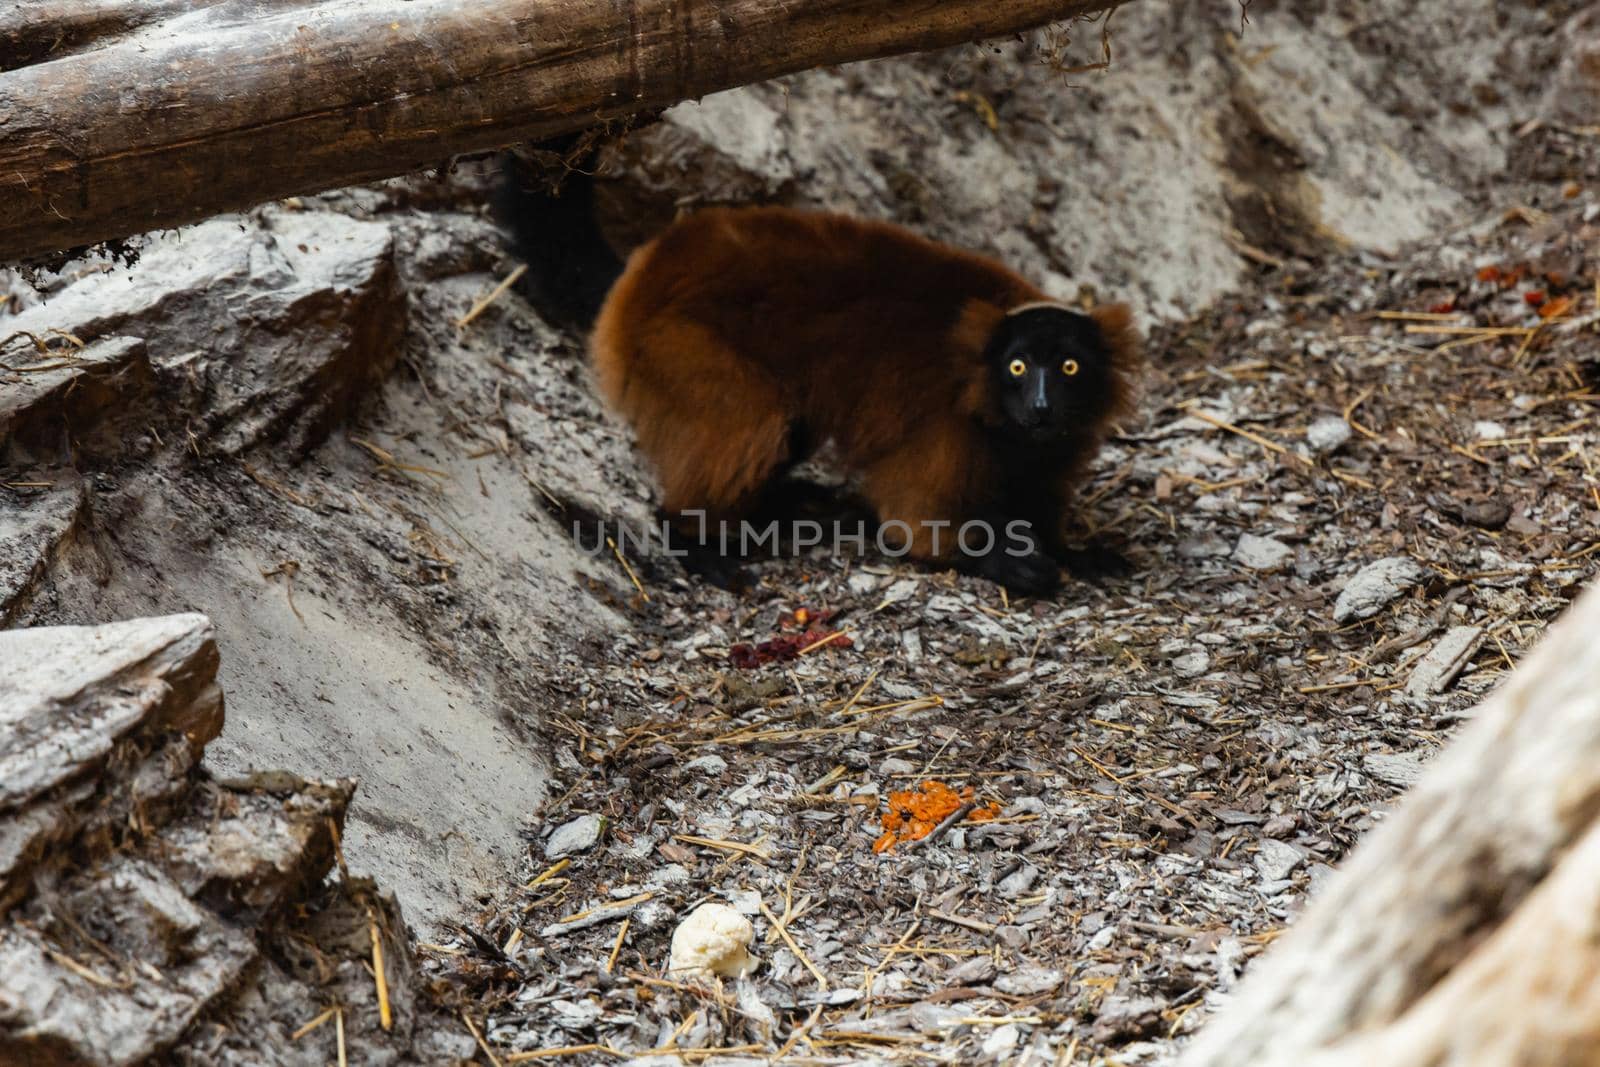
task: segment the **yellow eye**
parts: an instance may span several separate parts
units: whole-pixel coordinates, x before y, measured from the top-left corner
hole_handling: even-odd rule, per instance
[[[1016,359],[1010,363],[1008,369],[1010,374],[1014,377],[1020,377],[1024,375],[1026,371],[1026,365],[1022,360]]]
[[[1069,376],[1076,375],[1079,371],[1080,367],[1077,361],[1072,359],[1067,359],[1062,365],[1062,369],[1063,373]]]

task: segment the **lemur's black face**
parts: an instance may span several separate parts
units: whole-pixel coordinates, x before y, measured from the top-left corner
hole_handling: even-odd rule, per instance
[[[1091,426],[1112,401],[1111,355],[1097,322],[1087,315],[1054,306],[1035,306],[1008,315],[994,331],[984,354],[1006,430],[1027,441],[1041,444],[1063,439]]]

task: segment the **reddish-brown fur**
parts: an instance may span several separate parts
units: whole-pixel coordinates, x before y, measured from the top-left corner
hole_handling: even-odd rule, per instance
[[[667,513],[703,508],[712,518],[741,518],[773,474],[789,460],[790,425],[801,423],[817,440],[832,439],[845,465],[861,474],[880,521],[903,520],[921,532],[925,520],[965,521],[992,504],[997,478],[981,424],[995,421],[981,355],[990,334],[1010,309],[1046,299],[1037,288],[994,260],[932,242],[895,225],[832,214],[770,208],[706,209],[677,223],[634,253],[606,300],[590,338],[600,388],[613,407],[628,420],[661,479]],[[1114,356],[1113,402],[1086,431],[1090,442],[1061,477],[1077,482],[1111,420],[1128,409],[1138,353],[1126,306],[1112,305],[1092,310]],[[912,554],[931,559],[935,554],[919,538]]]

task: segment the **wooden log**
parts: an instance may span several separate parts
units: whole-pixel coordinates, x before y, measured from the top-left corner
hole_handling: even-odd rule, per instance
[[[1505,1067],[1567,1067],[1600,1061],[1600,591],[1594,588],[1573,606],[1424,775],[1400,806],[1357,849],[1294,926],[1248,975],[1236,996],[1195,1041],[1182,1061],[1184,1067]]]
[[[219,0],[16,0],[0,11],[0,72],[78,51],[92,44],[184,12],[215,4]]]
[[[179,224],[261,201],[407,173],[467,153],[548,136],[799,70],[993,37],[1115,6],[1110,0],[715,0],[320,0],[155,0],[138,6],[119,0],[26,0],[10,26],[0,22],[0,55],[31,62],[0,74],[0,262]],[[60,18],[62,49],[43,51],[40,12]],[[146,23],[156,7],[167,16]]]

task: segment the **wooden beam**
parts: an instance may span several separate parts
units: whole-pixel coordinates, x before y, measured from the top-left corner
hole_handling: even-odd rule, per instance
[[[409,0],[140,0],[25,0],[0,21],[0,60],[23,64],[0,74],[0,262],[179,224],[266,200],[407,173],[462,154],[548,136],[803,69],[999,36],[1116,6],[1108,0]]]
[[[1255,965],[1224,1012],[1200,1033],[1181,1062],[1184,1067],[1496,1067],[1595,1064],[1600,1046],[1600,587],[1573,605],[1501,688],[1475,710],[1470,725],[1428,766],[1417,786],[1358,848],[1285,936]]]

